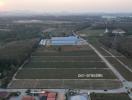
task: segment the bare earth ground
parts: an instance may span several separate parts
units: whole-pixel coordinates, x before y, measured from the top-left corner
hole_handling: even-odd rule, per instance
[[[83,46],[77,47],[70,46],[66,46],[62,47],[62,50],[63,51],[59,52],[57,47],[47,47],[49,48],[39,47],[37,51],[33,53],[29,62],[23,66],[22,65],[23,68],[19,70],[18,71],[9,85],[8,88],[70,88],[89,89],[114,89],[122,87],[121,83],[114,74],[107,66],[99,57],[94,51],[94,50],[87,45]],[[85,76],[88,74],[101,74],[104,76],[102,77],[89,77]],[[79,76],[78,78],[78,74],[84,74],[84,76],[80,78]]]
[[[97,50],[111,63],[115,68],[126,80],[131,82],[132,80],[131,75],[132,77],[132,65],[131,67],[132,63],[130,60],[130,59],[127,58],[115,50],[113,49],[108,48],[99,43],[96,39],[96,42],[95,40],[91,42],[94,47],[96,47]]]
[[[7,88],[19,89],[23,89],[27,88],[36,89],[36,88],[41,89],[41,88],[48,89],[64,89],[71,88],[76,89],[74,88],[79,89],[84,89],[95,90],[93,89],[97,90],[112,89],[116,89],[121,87],[123,85],[120,82],[120,81],[112,79],[112,80],[86,80],[85,79],[79,80],[72,80],[74,79],[70,80],[71,79],[67,80],[57,80],[55,79],[51,80],[45,79],[47,80],[43,80],[37,79],[39,80],[32,80],[34,79],[30,80],[29,79],[27,80],[22,79],[18,80],[13,80],[11,85]]]

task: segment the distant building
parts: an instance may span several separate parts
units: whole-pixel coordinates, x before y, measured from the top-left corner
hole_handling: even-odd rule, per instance
[[[104,33],[109,33],[107,22],[106,21],[105,26],[106,28]]]
[[[54,45],[76,45],[76,44],[79,40],[77,37],[73,36],[70,36],[66,37],[52,37],[51,40],[51,44]]]
[[[102,18],[109,19],[116,19],[118,17],[114,16],[109,16],[105,15],[107,16],[102,16]]]
[[[116,29],[112,31],[112,34],[124,35],[126,32],[122,29]]]
[[[42,39],[39,44],[42,45],[46,45],[47,39]]]
[[[45,46],[59,45],[86,45],[87,43],[87,41],[82,38],[78,35],[77,36],[74,32],[73,34],[69,36],[59,37],[52,37],[49,39],[41,39],[41,40],[39,44]]]

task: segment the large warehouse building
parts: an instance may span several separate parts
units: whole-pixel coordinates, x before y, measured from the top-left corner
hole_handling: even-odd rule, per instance
[[[40,45],[80,45],[87,44],[87,41],[77,36],[70,36],[66,37],[51,37],[51,39],[43,39],[40,41]]]

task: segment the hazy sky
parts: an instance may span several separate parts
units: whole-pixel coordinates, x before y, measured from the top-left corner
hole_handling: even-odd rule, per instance
[[[85,12],[132,12],[132,0],[0,0],[0,11],[11,11],[22,10],[35,11],[52,12],[60,12],[64,11],[69,12],[75,11],[76,12],[80,11]]]

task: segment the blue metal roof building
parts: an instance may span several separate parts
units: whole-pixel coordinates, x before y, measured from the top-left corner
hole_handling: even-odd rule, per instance
[[[76,45],[79,40],[77,37],[73,36],[68,36],[70,37],[52,37],[51,40],[51,44],[54,45]]]

